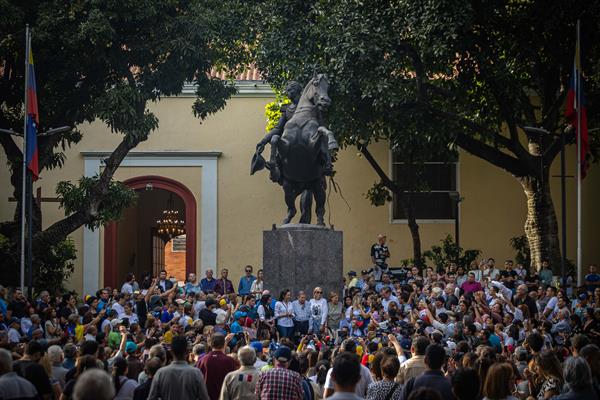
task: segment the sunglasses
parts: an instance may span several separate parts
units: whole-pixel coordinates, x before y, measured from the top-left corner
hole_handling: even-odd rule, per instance
[[[313,293],[317,294],[321,294],[324,292],[320,291],[316,291]]]
[[[245,270],[246,274],[247,273],[253,272],[250,270]]]

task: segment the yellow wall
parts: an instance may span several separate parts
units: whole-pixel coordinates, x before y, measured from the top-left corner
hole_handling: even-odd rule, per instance
[[[281,222],[286,212],[281,188],[269,181],[265,171],[249,176],[249,165],[256,143],[264,136],[264,106],[271,98],[236,97],[230,100],[225,110],[200,123],[191,113],[192,97],[166,98],[152,107],[160,122],[160,128],[134,151],[219,151],[223,154],[218,160],[218,230],[217,267],[228,267],[236,285],[244,265],[260,266],[262,257],[262,232]],[[461,204],[461,243],[464,247],[481,249],[484,255],[501,259],[515,256],[509,245],[509,238],[522,234],[526,211],[525,197],[518,183],[512,176],[475,157],[461,153],[459,189],[464,200]],[[390,222],[390,206],[373,207],[363,195],[378,179],[365,159],[358,157],[356,148],[342,150],[336,166],[336,178],[351,209],[347,207],[339,194],[332,191],[326,216],[337,229],[344,231],[344,250],[345,270],[358,270],[370,264],[369,249],[379,232],[387,233],[392,255],[390,265],[399,265],[402,259],[411,257],[411,239],[406,225]],[[40,181],[47,197],[59,180],[75,180],[83,174],[83,151],[111,151],[117,144],[121,136],[110,133],[101,122],[82,126],[84,140],[68,151],[68,160],[62,169],[44,172]],[[584,182],[584,263],[597,262],[600,258],[600,251],[594,242],[599,233],[600,211],[594,207],[600,200],[600,171],[596,166]],[[200,167],[177,167],[159,168],[123,167],[118,170],[116,178],[121,179],[150,174],[167,176],[185,184],[195,193],[200,193],[202,172]],[[427,249],[448,234],[454,234],[454,224],[427,223],[420,226],[423,249]],[[575,259],[575,179],[568,179],[569,213],[569,258]],[[388,170],[389,152],[384,142],[372,146],[371,151],[384,168]],[[45,225],[63,216],[55,203],[46,203],[43,207]],[[82,256],[80,252],[75,273],[69,283],[78,291],[82,286]],[[15,205],[0,198],[0,219],[10,219]],[[552,178],[554,201],[560,224],[560,191],[558,178]],[[574,150],[570,147],[568,174],[574,175]],[[4,170],[0,172],[1,187],[8,187],[8,174]],[[72,236],[80,249],[83,235],[80,228]],[[198,210],[198,240],[200,240],[200,210]],[[557,160],[553,173],[557,175],[559,164]],[[201,255],[198,247],[198,261]]]

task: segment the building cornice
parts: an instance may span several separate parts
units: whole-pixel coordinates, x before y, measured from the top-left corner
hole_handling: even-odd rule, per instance
[[[206,159],[215,158],[213,159],[219,158],[223,153],[219,151],[194,151],[196,152],[188,151],[136,151],[127,153],[127,158],[196,158],[194,159],[202,158]],[[79,153],[85,158],[92,159],[103,159],[108,157],[113,153],[110,151],[83,151]]]
[[[270,85],[261,81],[235,81],[235,86],[238,92],[232,97],[265,97],[267,98],[276,97]],[[195,97],[196,85],[189,83],[184,84],[181,94],[174,97]]]

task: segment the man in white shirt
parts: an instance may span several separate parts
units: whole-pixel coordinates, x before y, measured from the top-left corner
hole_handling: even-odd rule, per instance
[[[134,290],[135,275],[132,273],[128,273],[126,277],[126,282],[122,285],[121,292],[121,293],[130,295],[133,294]]]
[[[388,307],[391,302],[395,302],[398,306],[400,303],[397,297],[393,295],[391,290],[389,287],[385,287],[387,288],[382,289],[381,294],[382,298],[382,305],[384,309],[387,313]]]
[[[327,300],[323,298],[323,289],[320,287],[316,287],[313,292],[313,298],[309,302],[309,307],[311,314],[309,326],[309,332],[317,334],[321,332],[324,332],[324,328],[327,320],[328,312]]]
[[[360,398],[365,398],[367,393],[368,386],[374,382],[369,369],[361,364],[360,367],[360,378],[355,387],[354,394]],[[324,394],[323,398],[328,398],[334,393],[335,387],[335,383],[332,377],[332,372],[333,368],[330,368],[327,373],[326,380],[324,386]],[[341,351],[350,353],[358,358],[356,355],[356,342],[352,339],[347,339],[342,344]]]
[[[557,305],[558,301],[556,288],[549,286],[546,290],[546,295],[549,299],[544,309],[543,313],[543,317],[548,320],[552,320],[555,315],[555,309]]]
[[[7,325],[9,326],[8,335],[8,339],[9,343],[19,343],[22,336],[19,330],[21,324],[19,319],[15,317],[13,317],[8,321]]]
[[[125,313],[124,306],[126,302],[125,294],[121,294],[117,296],[116,301],[112,306],[112,309],[116,311],[117,313],[117,318],[121,319],[124,315]]]

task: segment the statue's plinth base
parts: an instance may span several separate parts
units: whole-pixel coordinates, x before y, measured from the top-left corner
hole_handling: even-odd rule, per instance
[[[335,231],[322,226],[303,224],[285,224],[268,231],[263,231],[263,257],[264,287],[270,291],[276,299],[284,288],[292,290],[294,298],[299,290],[304,290],[310,299],[315,286],[323,287],[324,292],[323,297],[328,298],[330,292],[335,291],[341,298],[343,287],[343,235],[341,231]]]

